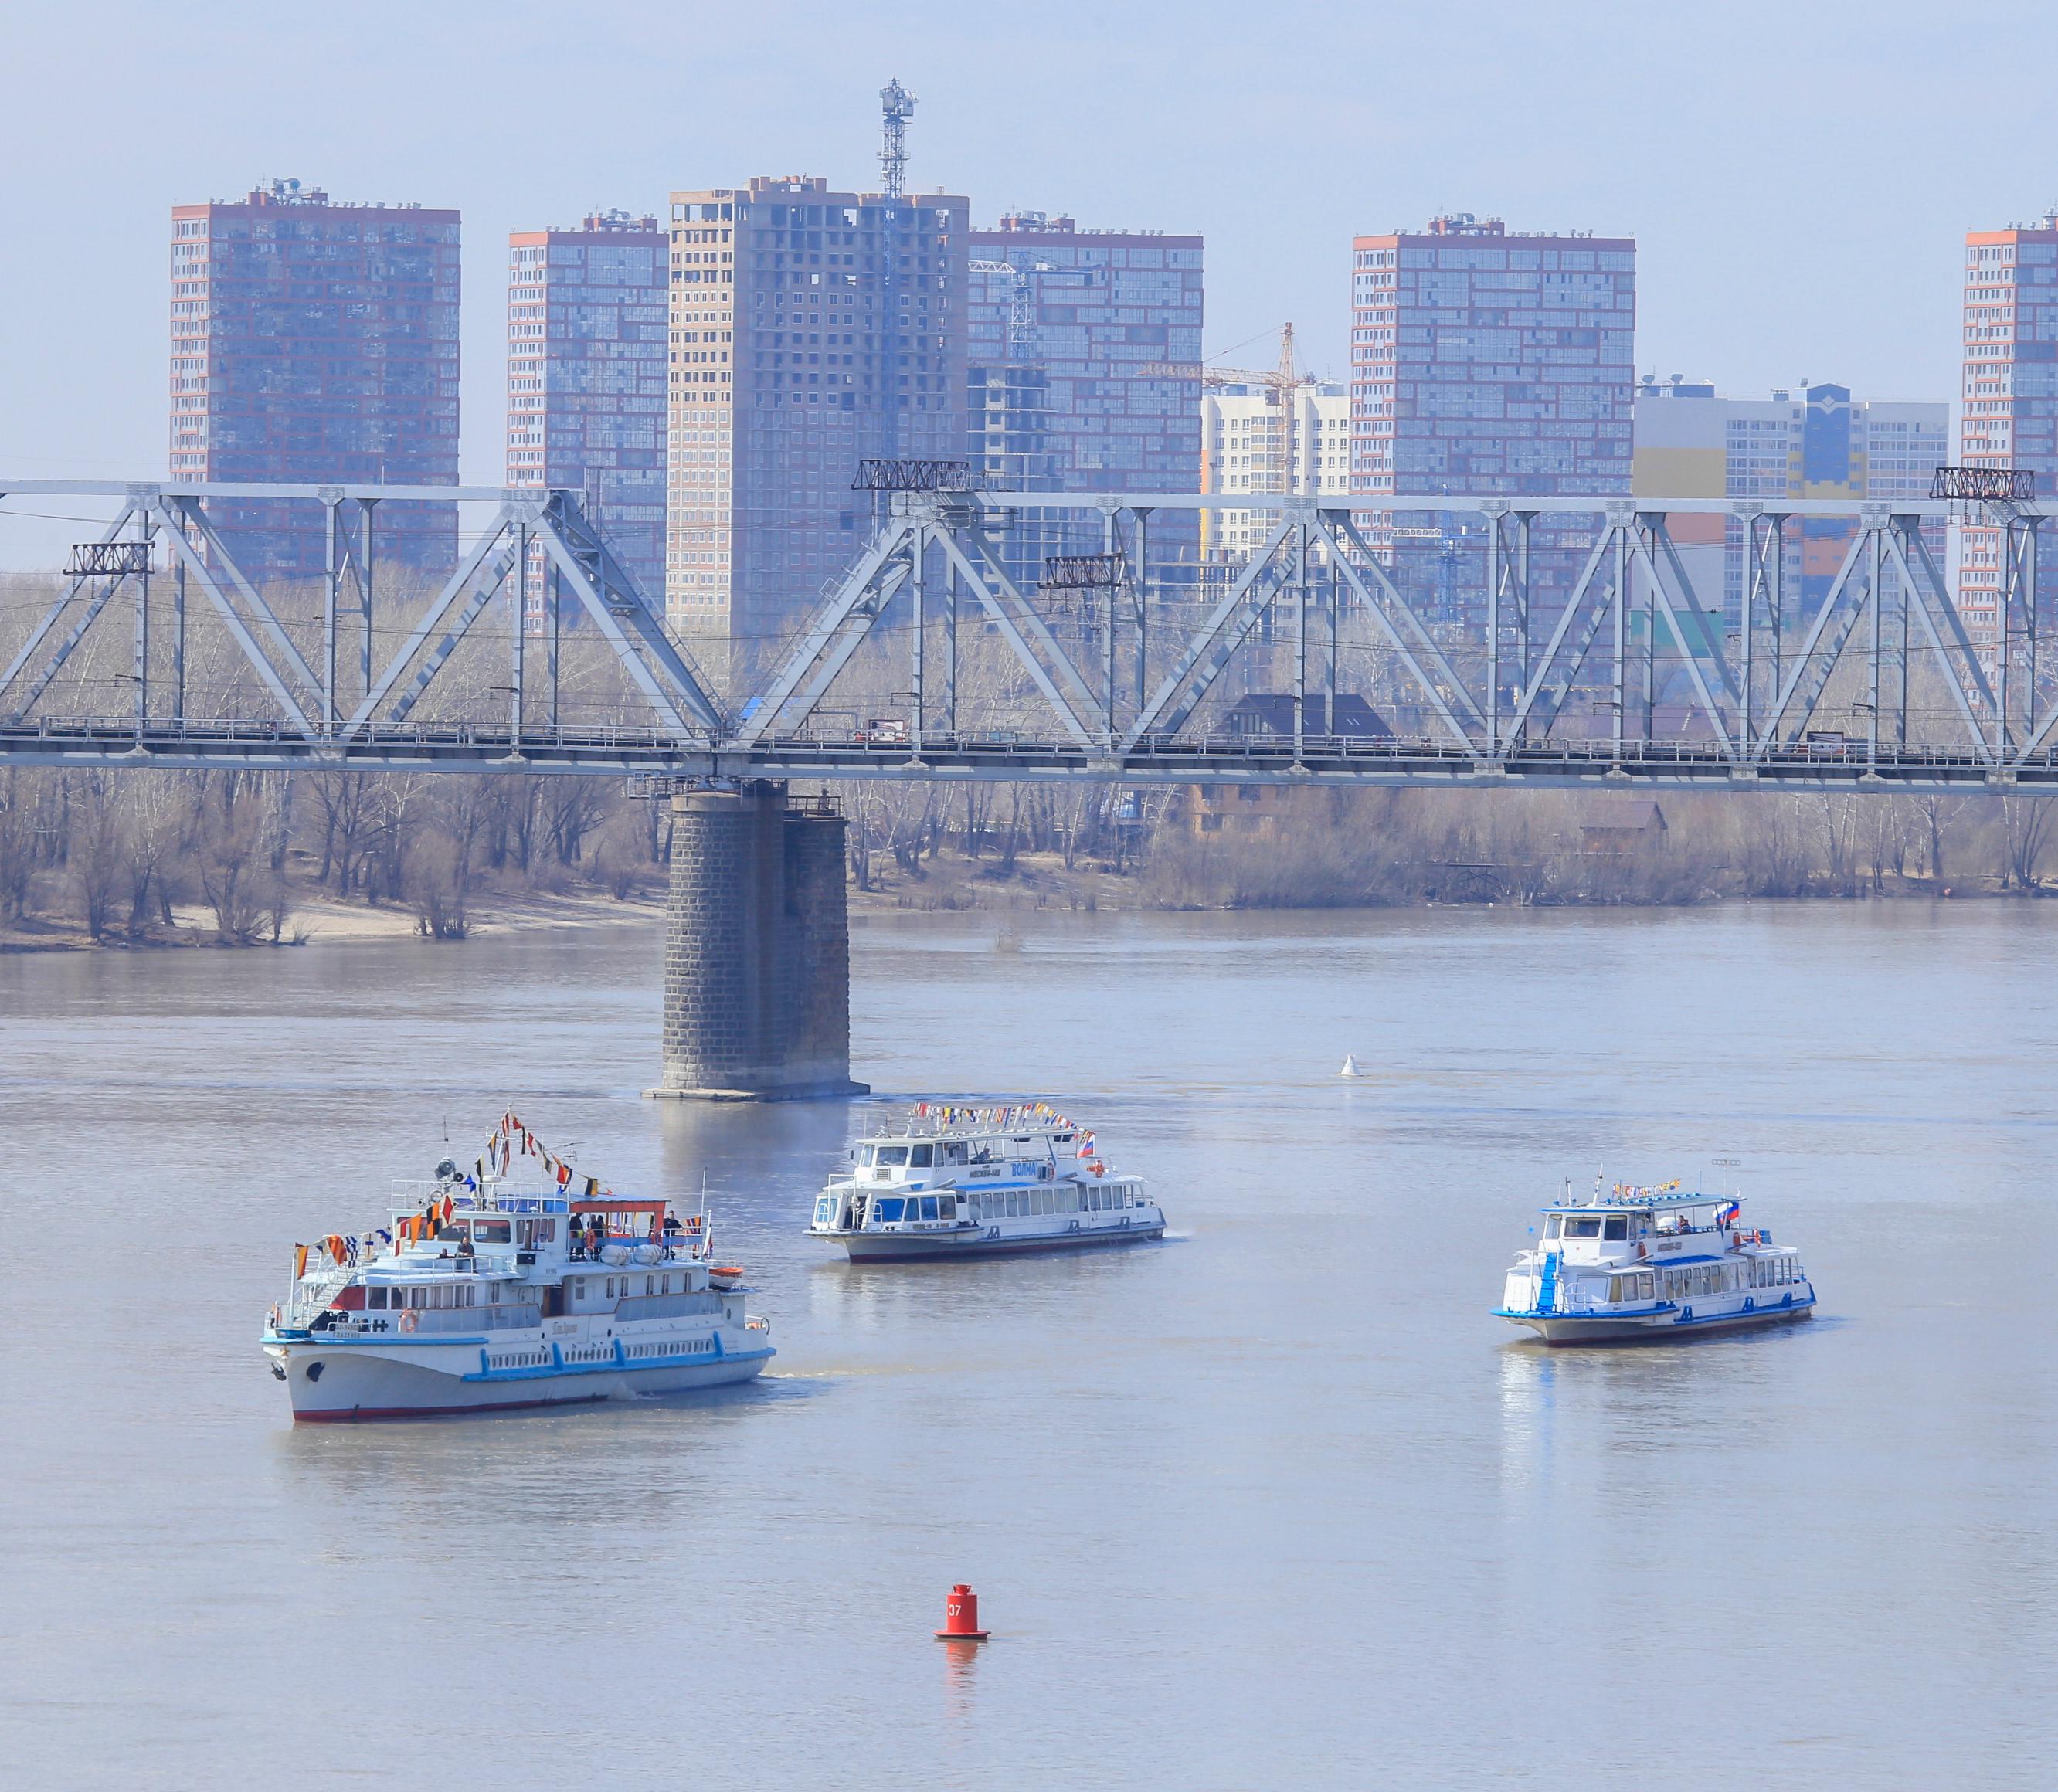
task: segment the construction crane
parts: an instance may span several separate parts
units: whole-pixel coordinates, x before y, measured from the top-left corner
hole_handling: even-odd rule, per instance
[[[1280,327],[1280,358],[1277,368],[1265,371],[1222,367],[1205,363],[1198,367],[1169,364],[1147,364],[1140,372],[1144,378],[1198,379],[1204,388],[1218,388],[1232,385],[1250,385],[1264,388],[1274,403],[1284,403],[1286,393],[1297,387],[1317,383],[1315,375],[1296,369],[1294,324],[1289,321]]]
[[[906,166],[906,127],[916,100],[895,77],[880,93],[882,105],[881,193],[888,199],[904,197]]]

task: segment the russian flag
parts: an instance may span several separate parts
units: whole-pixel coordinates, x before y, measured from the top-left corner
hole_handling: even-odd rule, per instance
[[[1740,1204],[1734,1200],[1718,1210],[1717,1222],[1718,1227],[1726,1227],[1734,1223],[1740,1217],[1741,1211]]]
[[[1081,1137],[1076,1155],[1079,1159],[1090,1158],[1094,1154],[1094,1134],[1088,1131]]]

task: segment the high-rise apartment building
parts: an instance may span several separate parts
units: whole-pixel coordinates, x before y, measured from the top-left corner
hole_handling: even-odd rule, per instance
[[[1360,524],[1376,551],[1391,554],[1398,580],[1453,622],[1472,621],[1482,588],[1468,538],[1481,529],[1478,518],[1381,503],[1443,491],[1547,496],[1627,497],[1631,484],[1635,248],[1634,239],[1509,232],[1500,221],[1458,213],[1434,219],[1424,232],[1358,236],[1354,242],[1353,359],[1353,491],[1361,501]],[[1553,610],[1578,570],[1571,563],[1589,529],[1573,522],[1536,525],[1532,607],[1541,616]],[[1454,592],[1451,568],[1467,568]]]
[[[1848,387],[1829,383],[1775,390],[1763,401],[1722,398],[1711,384],[1645,377],[1635,394],[1634,488],[1639,498],[1725,498],[1766,500],[1832,498],[1885,499],[1926,497],[1935,468],[1949,453],[1949,404],[1854,399]],[[1797,518],[1786,524],[1782,581],[1787,626],[1810,619],[1828,595],[1858,530],[1854,518]],[[1732,625],[1740,618],[1747,574],[1746,545],[1741,524],[1724,517],[1682,513],[1671,519],[1670,532],[1704,602],[1721,590]],[[1932,554],[1941,554],[1941,534],[1929,532]]]
[[[1967,465],[2014,467],[2035,475],[2035,496],[2047,500],[2058,495],[2058,210],[2032,224],[1967,234],[1964,297],[1961,463]],[[1969,524],[1961,532],[1957,598],[1969,635],[1988,654],[1994,653],[2004,570],[2003,531]]]
[[[409,205],[338,201],[296,181],[274,181],[238,200],[173,208],[170,475],[177,482],[454,484],[459,480],[459,213]],[[247,572],[284,577],[319,575],[326,563],[323,507],[316,503],[212,499],[207,508]],[[378,511],[376,553],[380,562],[440,571],[455,558],[455,507],[395,503]]]
[[[862,459],[963,459],[967,200],[941,193],[894,197],[830,190],[822,178],[754,178],[745,189],[681,191],[671,194],[669,394],[669,488],[666,586],[668,615],[694,650],[732,666],[777,651],[867,539],[874,499],[852,483]]]
[[[970,459],[987,483],[1034,491],[1197,491],[1202,455],[1194,373],[1201,360],[1204,308],[1203,239],[1154,232],[1079,229],[1071,217],[1019,209],[971,234],[966,404]],[[1100,523],[1076,513],[1026,511],[1001,548],[1017,581],[1035,583],[1048,554],[1097,550]],[[1197,532],[1192,519],[1168,514],[1154,520],[1152,558],[1158,566],[1192,557]]]
[[[510,485],[570,487],[652,602],[662,602],[665,589],[668,297],[668,237],[654,218],[614,210],[586,217],[578,228],[513,232],[509,238],[507,481]]]
[[[1114,230],[1079,230],[1071,217],[1020,210],[970,234],[967,396],[971,452],[989,483],[1027,489],[1194,491],[1202,447],[1191,379],[1172,374],[1199,364],[1204,316],[1203,240],[1200,236]]]
[[[1202,455],[1201,491],[1218,494],[1299,494],[1341,497],[1350,492],[1350,398],[1342,385],[1307,382],[1284,388],[1242,383],[1209,387],[1200,404]],[[1206,554],[1242,560],[1265,543],[1279,520],[1276,512],[1226,509],[1202,514],[1202,546]]]

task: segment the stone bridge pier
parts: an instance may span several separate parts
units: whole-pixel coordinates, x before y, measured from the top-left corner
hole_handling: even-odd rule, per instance
[[[653,1096],[709,1100],[798,1099],[866,1094],[849,1076],[848,948],[844,817],[825,807],[793,807],[783,783],[743,780],[733,789],[697,789],[672,796],[669,902],[664,963],[663,1081]]]

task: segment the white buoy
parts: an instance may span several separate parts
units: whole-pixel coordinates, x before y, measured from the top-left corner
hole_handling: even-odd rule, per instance
[[[1345,1078],[1357,1078],[1361,1074],[1354,1055],[1347,1055],[1338,1073],[1339,1076]]]

